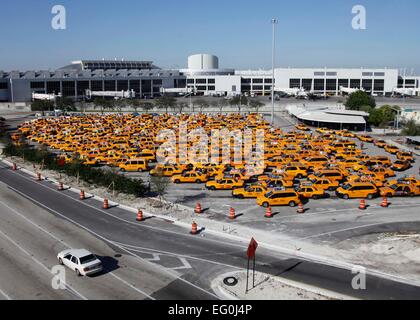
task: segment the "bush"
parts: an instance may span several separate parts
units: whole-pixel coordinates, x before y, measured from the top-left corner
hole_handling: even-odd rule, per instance
[[[364,106],[370,106],[371,108],[375,108],[376,104],[375,99],[365,92],[363,91],[357,91],[351,94],[350,94],[345,104],[346,108],[350,110],[360,110]]]
[[[67,163],[63,166],[59,166],[57,160],[58,160],[56,155],[47,151],[46,148],[40,149],[36,149],[25,143],[20,146],[15,145],[9,141],[3,151],[4,155],[21,157],[27,161],[43,165],[47,169],[62,172],[69,176],[78,177],[85,182],[108,188],[113,182],[115,191],[134,195],[139,197],[145,195],[147,191],[142,180],[125,177],[110,171],[106,172],[102,170],[93,168],[90,166],[82,164],[79,160],[69,163]]]
[[[405,127],[402,131],[402,134],[406,136],[420,136],[420,125],[416,124],[417,123],[413,120],[409,120],[411,121],[408,121]]]

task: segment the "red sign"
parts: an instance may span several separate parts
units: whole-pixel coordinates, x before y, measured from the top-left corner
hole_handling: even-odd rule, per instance
[[[258,244],[254,238],[252,238],[249,245],[247,252],[247,255],[249,259],[253,259],[255,256],[256,251],[258,247]]]
[[[63,167],[65,164],[65,159],[63,158],[59,158],[57,161],[58,166]]]

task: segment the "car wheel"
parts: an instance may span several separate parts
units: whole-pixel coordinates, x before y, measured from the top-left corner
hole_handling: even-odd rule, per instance
[[[210,190],[215,191],[216,189],[216,187],[212,186],[210,189]]]
[[[239,200],[240,199],[244,199],[244,195],[240,194],[242,195],[238,195]]]
[[[343,198],[346,200],[350,199],[349,198],[349,195],[345,194],[344,196],[343,194]]]
[[[59,258],[58,261],[60,265],[63,265],[64,264],[61,258]]]
[[[302,179],[303,178],[302,174],[301,174],[297,175],[298,180],[299,179]]]
[[[81,275],[80,271],[77,269],[75,271],[77,276],[80,277]]]
[[[176,184],[180,184],[180,180],[178,179],[176,180],[175,181]]]
[[[197,184],[200,184],[201,182],[198,178],[196,181]]]
[[[374,195],[372,194],[370,194],[366,197],[370,200],[373,199]]]
[[[296,205],[297,204],[293,201],[292,200],[289,204],[290,207],[295,207]]]
[[[313,200],[317,200],[320,198],[316,195],[313,195],[312,198]]]
[[[121,170],[122,172],[126,172],[126,170],[122,168]]]
[[[384,176],[386,179],[390,177],[388,176],[390,175],[386,174]]]
[[[269,203],[268,202],[264,202],[263,205],[263,207],[268,208],[269,207]]]

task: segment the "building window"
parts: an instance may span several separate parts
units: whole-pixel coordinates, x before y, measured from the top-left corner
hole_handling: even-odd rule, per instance
[[[261,84],[263,83],[263,79],[257,78],[255,79],[253,79],[253,83],[256,84],[254,83]]]
[[[45,87],[45,86],[44,82],[31,82],[30,84],[30,88],[33,89],[44,89]]]
[[[339,79],[338,81],[338,85],[339,89],[341,87],[349,88],[349,80],[347,79]]]
[[[268,91],[272,89],[272,86],[270,85],[267,86],[266,84],[264,87],[265,92],[266,91]]]
[[[271,84],[272,83],[272,79],[270,78],[271,79],[267,78],[263,80],[266,82],[264,83]]]
[[[215,86],[208,86],[208,91],[215,91]]]
[[[244,84],[251,84],[251,79],[249,78],[241,78],[241,83]]]
[[[196,89],[200,91],[206,91],[207,89],[207,87],[205,86],[197,86]]]
[[[162,86],[162,82],[163,83],[161,79],[156,79],[154,80],[153,81],[153,85]]]
[[[77,81],[77,95],[80,96],[84,96],[86,94],[86,90],[89,89],[89,81]]]
[[[314,76],[325,76],[325,72],[314,72]]]
[[[251,86],[247,85],[242,85],[241,91],[244,92],[250,92],[251,90]]]
[[[361,80],[359,79],[351,79],[350,82],[350,88],[355,88],[360,89],[361,85]]]
[[[57,94],[61,92],[60,82],[58,81],[48,81],[47,84],[47,94],[53,94],[53,93]]]
[[[327,79],[326,82],[326,90],[329,91],[336,91],[337,89],[337,80],[335,79]]]
[[[3,90],[8,89],[8,83],[6,82],[0,82],[0,90]]]
[[[196,84],[206,84],[207,83],[206,79],[196,79]]]
[[[153,87],[153,93],[160,93],[160,87]]]
[[[254,85],[253,88],[254,91],[262,91],[263,90],[263,86],[259,85]]]
[[[384,80],[380,80],[376,79],[375,81],[374,79],[374,91],[383,91],[385,90],[384,86],[385,82]]]
[[[314,82],[314,90],[317,91],[324,91],[325,88],[324,79],[315,79]]]
[[[129,85],[130,90],[132,90],[137,93],[140,93],[140,80],[130,80]]]
[[[362,86],[365,90],[370,91],[371,91],[373,87],[372,82],[372,80],[368,79],[363,79],[362,82]]]
[[[91,90],[94,91],[103,91],[103,81],[91,81]]]
[[[128,80],[118,80],[117,83],[117,91],[127,91],[128,89]]]
[[[326,72],[326,76],[337,76],[337,72]]]
[[[374,75],[378,77],[384,77],[385,76],[385,72],[375,72]]]
[[[104,89],[105,87],[104,91],[116,91],[116,81],[114,80],[108,80],[104,81]]]
[[[62,95],[65,97],[71,97],[75,96],[75,81],[64,81],[63,80],[62,85],[63,90]]]
[[[289,88],[299,88],[301,87],[301,83],[300,79],[290,79],[289,86]]]
[[[373,72],[364,72],[361,74],[365,77],[369,77],[373,76]]]
[[[215,84],[215,79],[208,79],[208,84]]]
[[[312,89],[312,79],[302,79],[302,87],[307,91],[311,91]]]
[[[143,94],[148,94],[152,93],[152,87],[151,80],[142,80],[141,82],[142,90],[141,90]]]
[[[194,79],[187,79],[187,84],[194,84]]]

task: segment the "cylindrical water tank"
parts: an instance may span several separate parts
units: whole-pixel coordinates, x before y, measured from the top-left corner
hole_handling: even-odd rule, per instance
[[[197,54],[188,57],[188,67],[189,69],[200,70],[207,70],[218,69],[219,67],[219,62],[218,57],[210,54]]]

